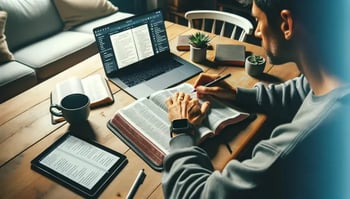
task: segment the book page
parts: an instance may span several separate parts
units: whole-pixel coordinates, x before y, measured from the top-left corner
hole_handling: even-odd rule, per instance
[[[84,93],[84,90],[80,79],[76,77],[72,77],[57,84],[56,85],[52,92],[52,104],[60,104],[61,100],[66,96],[70,94],[77,93]]]
[[[98,103],[102,101],[110,102],[114,99],[112,97],[106,81],[102,76],[98,74],[94,74],[87,77],[81,80],[84,92],[89,98],[90,99],[91,107],[92,107],[97,103]]]
[[[146,58],[150,57],[155,54],[154,53],[151,40],[150,35],[148,28],[148,24],[144,24],[133,29],[132,30],[136,47],[139,60],[142,60]]]
[[[226,104],[222,102],[215,98],[212,98],[208,99],[211,103],[207,119],[203,121],[205,125],[206,126],[211,129],[215,129],[214,133],[217,134],[225,127],[231,124],[233,124],[237,123],[246,118],[249,116],[249,113],[246,113],[238,111]]]
[[[167,89],[159,91],[155,93],[150,96],[150,100],[151,100],[160,107],[167,113],[167,109],[166,100],[168,97],[172,96],[177,92],[182,92],[189,93],[192,98],[197,98],[195,92],[192,92],[194,88],[193,87],[192,85],[185,83],[172,88]],[[213,130],[210,129],[207,124],[204,123],[202,127],[197,128],[198,132],[195,139],[198,145],[202,140],[203,140],[208,137],[213,136],[214,134]],[[202,102],[201,99],[200,102]]]
[[[150,96],[150,100],[151,100],[159,106],[165,111],[167,112],[167,107],[166,102],[167,98],[172,96],[177,92],[181,92],[188,93],[190,94],[192,98],[196,98],[196,94],[194,91],[192,94],[193,89],[194,89],[192,85],[185,83],[178,85],[178,86],[163,90],[158,91],[154,93]]]
[[[85,187],[91,190],[95,184],[104,176],[119,159],[119,157],[114,155],[95,146],[85,141],[80,139],[73,136],[70,136],[55,149],[42,159],[40,163],[52,169],[60,174]]]
[[[94,108],[112,103],[114,99],[107,83],[105,79],[99,74],[94,74],[89,76],[82,79],[76,77],[70,78],[59,83],[55,87],[51,93],[51,105],[59,104],[64,97],[70,94],[75,93],[80,93],[84,94],[88,96],[90,101],[90,108]],[[51,114],[52,119],[52,123],[55,124],[64,121],[64,118],[62,117],[55,116]]]
[[[167,113],[154,103],[146,98],[143,98],[118,111],[129,123],[139,131],[152,142],[160,148],[163,152],[168,153],[170,148],[169,147],[170,136],[169,131],[170,124],[168,120]]]
[[[205,100],[209,100],[211,103],[210,108],[208,112],[208,116],[203,122],[203,126],[207,127],[198,129],[200,137],[213,136],[207,134],[212,134],[213,132],[218,133],[222,130],[222,128],[230,124],[233,124],[238,122],[249,116],[249,114],[238,111],[226,104],[221,102],[215,98],[211,97],[206,99],[199,99],[200,104]],[[193,86],[187,83],[184,83],[172,88],[156,92],[149,97],[153,101],[165,111],[167,112],[166,99],[171,96],[172,96],[177,92],[182,92],[189,93],[192,98],[196,98],[196,94],[193,90]],[[239,117],[243,115],[245,117]],[[238,117],[241,120],[237,120]]]
[[[110,37],[113,48],[114,53],[115,55],[119,70],[120,69],[131,64],[136,62],[139,60],[132,32],[132,30],[127,30],[122,32],[111,35]]]
[[[168,119],[168,115],[166,103],[166,99],[170,96],[179,91],[183,91],[190,94],[193,90],[192,85],[186,83],[175,87],[157,92],[151,95],[150,99],[142,98],[119,110],[117,114],[124,119],[134,128],[139,132],[162,151],[166,154],[168,154],[170,150],[169,142],[171,138],[169,134],[170,121]],[[214,132],[218,133],[226,126],[230,124],[234,124],[246,118],[249,114],[239,112],[225,104],[218,102],[213,99],[210,99],[211,103],[211,107],[208,113],[208,117],[203,121],[203,125],[197,129],[198,131],[195,138],[197,144],[199,144],[207,138],[215,135]],[[195,96],[195,93],[191,94]]]

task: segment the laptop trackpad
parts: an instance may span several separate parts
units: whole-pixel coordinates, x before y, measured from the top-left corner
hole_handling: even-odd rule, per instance
[[[147,97],[156,91],[156,90],[153,89],[145,84],[140,84],[136,85],[132,87],[126,88],[125,91],[126,91],[138,99],[142,98],[143,97]]]
[[[187,77],[187,74],[182,72],[180,68],[182,67],[180,67],[173,70],[158,76],[154,78],[147,81],[146,84],[148,85],[156,90],[161,90],[169,87],[180,82],[181,82],[187,78],[184,77]]]

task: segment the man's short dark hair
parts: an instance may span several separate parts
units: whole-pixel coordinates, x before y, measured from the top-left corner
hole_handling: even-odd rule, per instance
[[[280,16],[280,11],[284,9],[290,10],[296,23],[302,24],[306,31],[311,34],[314,41],[318,46],[318,53],[323,63],[330,67],[329,71],[338,75],[345,75],[343,74],[349,71],[350,62],[345,60],[350,52],[346,52],[349,48],[349,23],[350,25],[348,10],[350,7],[350,0],[338,0],[334,1],[326,0],[254,0],[255,4],[265,13],[270,24],[273,24]]]

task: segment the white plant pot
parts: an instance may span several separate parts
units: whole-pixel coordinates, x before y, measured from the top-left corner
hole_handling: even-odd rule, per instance
[[[262,74],[265,68],[266,62],[265,58],[263,58],[263,62],[259,63],[253,63],[249,61],[249,60],[251,56],[248,56],[245,61],[245,71],[251,76],[256,77]]]
[[[190,57],[193,62],[200,63],[204,62],[206,59],[206,55],[207,49],[205,48],[199,48],[193,47],[191,44],[190,46]]]

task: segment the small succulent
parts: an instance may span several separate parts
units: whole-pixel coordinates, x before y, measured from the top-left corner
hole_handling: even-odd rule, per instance
[[[210,41],[211,40],[208,35],[205,34],[201,32],[196,32],[198,33],[192,34],[189,38],[189,43],[193,46],[197,48],[207,48]]]
[[[262,56],[258,55],[251,55],[248,60],[252,63],[256,64],[260,64],[264,63],[264,58]]]

